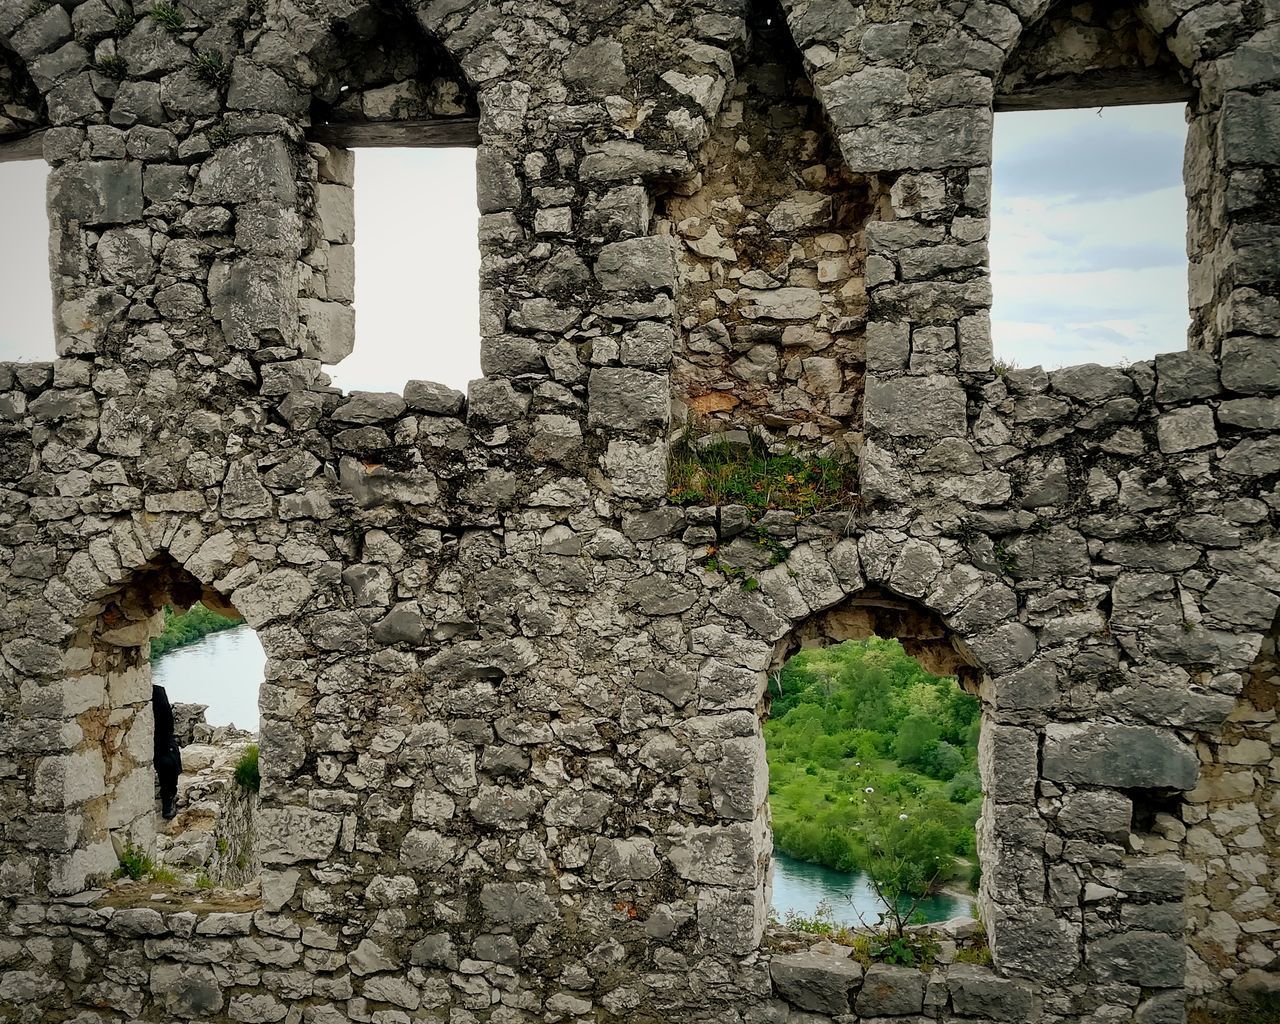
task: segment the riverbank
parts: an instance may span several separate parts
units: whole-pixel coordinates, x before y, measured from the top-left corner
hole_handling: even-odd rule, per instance
[[[243,619],[224,616],[212,611],[200,603],[184,613],[174,614],[170,608],[165,611],[166,620],[164,630],[151,641],[150,658],[152,662],[167,653],[197,642],[210,634],[235,627],[243,623]]]

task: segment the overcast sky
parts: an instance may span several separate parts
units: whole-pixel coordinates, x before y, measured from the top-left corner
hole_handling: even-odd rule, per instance
[[[1185,202],[1180,179],[1185,128],[1181,104],[1107,109],[999,114],[996,119],[991,254],[994,292],[993,327],[997,358],[1054,367],[1084,362],[1121,363],[1185,348],[1186,313]],[[356,163],[356,348],[331,374],[343,390],[400,390],[407,379],[433,379],[463,390],[479,373],[476,218],[473,150],[359,150]],[[53,351],[45,239],[43,162],[0,163],[0,359],[50,359]]]
[[[997,358],[1049,368],[1092,362],[1114,365],[1186,348],[1187,312],[1186,208],[1181,175],[1185,128],[1182,104],[1062,111],[1001,113],[995,118],[991,250],[994,343]]]

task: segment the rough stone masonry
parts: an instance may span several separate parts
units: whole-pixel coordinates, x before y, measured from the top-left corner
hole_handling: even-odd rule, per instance
[[[756,1024],[944,1020],[1174,1023],[1192,1000],[1223,1002],[1280,985],[1276,612],[1280,599],[1280,7],[1255,0],[1146,0],[1141,4],[791,0],[774,9],[725,0],[617,4],[482,0],[5,0],[0,5],[0,137],[44,147],[58,351],[50,363],[0,365],[0,1016],[10,1021],[597,1022]],[[834,642],[875,629],[961,674],[983,697],[982,909],[994,966],[864,969],[838,946],[784,947],[767,922],[771,850],[762,728],[767,670],[801,642]],[[1191,334],[1152,362],[996,373],[991,360],[987,250],[993,110],[1140,100],[1187,100]],[[235,908],[130,906],[109,890],[119,846],[154,838],[146,646],[162,606],[200,600],[244,614],[270,654],[261,701],[260,902]],[[321,372],[352,349],[356,162],[340,132],[398,128],[476,124],[484,373],[465,395],[422,381],[397,394],[340,394]],[[857,464],[861,488],[837,514],[668,504],[665,466],[673,429],[767,432],[772,441]],[[396,343],[448,347],[427,308]],[[709,566],[711,546],[753,568],[754,589]]]

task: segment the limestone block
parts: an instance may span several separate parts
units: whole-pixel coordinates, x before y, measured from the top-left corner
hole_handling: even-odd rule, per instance
[[[714,947],[738,955],[745,955],[758,947],[767,919],[767,910],[764,886],[747,889],[705,885],[698,890],[697,905],[698,929],[702,939]]]
[[[1157,422],[1157,433],[1160,450],[1167,454],[1179,453],[1216,444],[1218,438],[1212,410],[1206,406],[1197,406],[1178,410],[1162,415]]]
[[[662,289],[672,290],[675,280],[675,253],[672,241],[664,236],[647,236],[606,244],[601,250],[595,263],[595,275],[601,286],[608,291],[624,291]]]
[[[1157,378],[1156,397],[1160,403],[1171,403],[1209,397],[1217,394],[1220,388],[1218,365],[1211,355],[1203,352],[1189,351],[1159,354],[1154,358]]]
[[[660,867],[652,840],[640,837],[621,839],[602,837],[596,841],[590,867],[593,880],[607,884],[650,879],[658,874]]]
[[[141,220],[143,208],[142,181],[142,163],[135,161],[70,162],[52,171],[49,180],[49,199],[51,208],[61,219],[78,221],[84,224],[118,224]]]
[[[296,197],[292,156],[284,138],[256,135],[238,139],[217,151],[201,166],[192,195],[192,201],[197,204],[268,202],[291,207]]]
[[[636,369],[603,367],[591,370],[588,388],[588,419],[591,424],[619,430],[641,431],[665,426],[668,422],[670,410],[669,390],[664,376]]]
[[[1181,938],[1160,932],[1129,931],[1093,940],[1086,944],[1086,960],[1094,976],[1103,981],[1117,981],[1139,984],[1145,987],[1173,987],[1182,983],[1185,959],[1185,945]]]
[[[305,861],[325,859],[333,850],[341,825],[341,815],[295,807],[264,807],[259,809],[257,833],[261,844],[259,852],[264,862],[270,864],[291,864]]]
[[[919,1013],[923,1010],[925,981],[924,975],[917,969],[883,964],[872,964],[866,971],[854,1005],[856,1013],[862,1017],[894,1016]]]
[[[861,965],[848,957],[828,952],[806,951],[772,958],[769,965],[770,976],[775,990],[780,996],[801,1009],[831,1015],[848,1014],[850,1010],[850,995],[862,984],[863,971]]]
[[[1225,338],[1222,344],[1222,385],[1229,390],[1247,394],[1280,390],[1280,345],[1273,338],[1243,337]]]
[[[1016,979],[999,977],[992,969],[972,964],[956,963],[947,968],[946,984],[951,997],[953,1011],[963,1016],[984,1018],[997,1021],[1027,1022],[1035,1019],[1035,995],[1032,986],[1027,982]]]
[[[498,882],[482,885],[480,903],[487,919],[495,924],[504,924],[517,927],[553,921],[559,919],[559,912],[541,884],[532,882]]]
[[[211,266],[209,277],[209,295],[213,314],[221,323],[224,332],[231,343],[245,348],[259,338],[269,341],[287,341],[295,336],[298,316],[297,279],[292,264],[279,259],[242,259],[234,262],[220,261]],[[308,299],[310,309],[323,304]]]
[[[223,993],[212,968],[198,965],[161,963],[151,967],[150,988],[152,995],[167,1013],[185,1019],[201,1018],[220,1012],[225,1002]]]
[[[355,336],[355,310],[344,303],[308,298],[298,300],[298,307],[305,321],[302,343],[303,354],[327,365],[337,364],[353,351]]]
[[[964,436],[967,428],[967,403],[965,392],[954,379],[940,376],[895,378],[887,380],[872,376],[866,379],[865,414],[868,431],[901,438],[917,437],[936,438],[947,436]]]
[[[1058,781],[1123,788],[1165,788],[1189,790],[1195,786],[1200,763],[1191,749],[1169,731],[1149,727],[1096,724],[1051,724],[1046,729],[1042,768],[1046,777]]]

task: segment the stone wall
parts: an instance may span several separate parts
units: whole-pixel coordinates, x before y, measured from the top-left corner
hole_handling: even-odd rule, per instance
[[[1043,21],[1047,4],[877,5],[794,0],[779,13],[712,2],[621,10],[350,0],[189,0],[129,16],[100,0],[0,9],[0,40],[44,91],[58,339],[50,364],[0,367],[0,1009],[11,1020],[477,1021],[584,1020],[751,1022],[917,1018],[1167,1023],[1181,1019],[1187,991],[1205,999],[1275,983],[1276,964],[1258,899],[1276,877],[1268,864],[1241,893],[1229,851],[1273,842],[1274,769],[1224,767],[1274,741],[1252,672],[1280,604],[1276,538],[1277,402],[1275,27],[1260,7],[1142,5],[1136,16],[1198,88],[1189,110],[1190,350],[1129,366],[993,372],[987,251],[991,113],[1006,56]],[[982,905],[994,967],[866,974],[840,950],[802,951],[766,929],[771,850],[762,728],[768,668],[798,644],[873,625],[958,670],[983,699]],[[388,395],[339,394],[320,370],[352,345],[349,159],[307,140],[313,118],[336,116],[346,84],[364,119],[478,110],[483,368],[465,396],[425,381]],[[141,908],[107,887],[113,838],[144,838],[154,819],[124,781],[145,772],[137,700],[154,613],[166,599],[237,608],[264,644],[258,901]],[[664,499],[673,402],[696,402],[702,376],[739,403],[709,416],[859,453],[861,490],[833,514],[669,506]],[[709,546],[765,548],[753,587],[708,568]],[[797,320],[760,313],[781,297],[808,303]],[[712,228],[735,255],[698,253]],[[722,351],[695,347],[718,316]],[[787,67],[781,20],[803,61]]]

